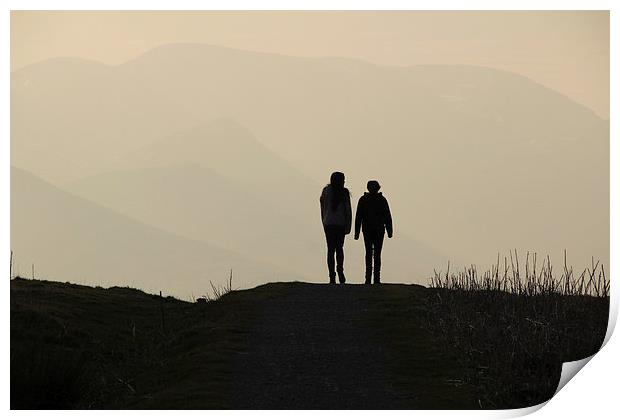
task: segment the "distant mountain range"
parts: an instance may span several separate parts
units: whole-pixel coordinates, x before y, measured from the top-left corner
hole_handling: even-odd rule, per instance
[[[159,291],[186,299],[192,294],[197,297],[211,291],[210,280],[218,287],[228,281],[229,270],[233,269],[233,287],[249,287],[258,283],[295,278],[295,274],[272,265],[259,262],[202,241],[192,240],[160,230],[61,190],[20,169],[11,167],[11,247],[14,253],[14,274],[31,278],[31,264],[35,264],[35,277],[103,286],[128,285],[155,293]]]
[[[162,45],[120,66],[107,66],[87,60],[64,58],[48,60],[11,73],[11,162],[57,185],[147,223],[189,237],[204,239],[212,231],[217,244],[251,256],[253,247],[269,261],[284,259],[316,276],[323,271],[323,246],[317,207],[320,190],[332,170],[343,170],[355,203],[368,179],[379,179],[393,210],[397,235],[385,255],[404,259],[392,263],[394,278],[416,280],[448,259],[484,263],[512,247],[560,256],[565,248],[578,266],[593,256],[609,262],[609,122],[568,98],[518,75],[487,68],[464,66],[388,67],[341,58],[300,58],[192,44]],[[209,194],[228,204],[214,210]],[[225,242],[227,225],[235,227],[230,243]],[[261,239],[271,232],[272,243],[260,248]],[[351,247],[351,258],[362,249]]]

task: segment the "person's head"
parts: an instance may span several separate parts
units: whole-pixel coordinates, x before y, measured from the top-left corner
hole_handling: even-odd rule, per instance
[[[367,184],[367,188],[370,193],[377,193],[380,189],[381,187],[378,181],[374,180],[370,180]]]
[[[345,180],[345,175],[341,172],[333,172],[331,175],[330,180],[330,184],[332,187],[339,188],[344,188]]]

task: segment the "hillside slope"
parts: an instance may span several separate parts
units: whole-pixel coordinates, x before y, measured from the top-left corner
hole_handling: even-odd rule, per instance
[[[420,286],[388,285],[381,288],[358,286],[335,287],[300,283],[273,283],[249,290],[231,292],[214,303],[195,305],[171,299],[162,300],[133,289],[120,288],[102,289],[67,284],[16,279],[11,282],[11,408],[51,408],[72,407],[97,408],[475,408],[474,391],[460,381],[464,373],[453,355],[424,329],[424,300],[428,290]],[[162,330],[160,309],[163,302],[165,326]]]
[[[148,294],[135,289],[114,287],[107,289],[17,278],[11,281],[11,408],[272,409],[411,409],[518,408],[540,404],[555,395],[563,362],[593,356],[601,347],[607,326],[610,299],[596,296],[550,294],[522,295],[494,290],[456,290],[399,284],[377,286],[294,283],[269,283],[249,290],[229,291],[213,301],[195,304]]]

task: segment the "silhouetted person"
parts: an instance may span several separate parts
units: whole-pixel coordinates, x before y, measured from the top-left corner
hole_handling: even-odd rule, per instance
[[[327,243],[327,261],[330,283],[335,285],[336,272],[340,283],[345,283],[346,279],[344,273],[344,250],[343,250],[345,235],[349,234],[351,230],[352,213],[351,210],[350,195],[348,189],[344,187],[345,181],[345,177],[343,173],[339,172],[333,172],[330,178],[330,184],[324,187],[320,198],[321,216]],[[334,261],[334,253],[336,257],[336,261]]]
[[[372,180],[367,183],[368,192],[359,198],[355,220],[355,240],[359,239],[360,228],[363,232],[365,248],[365,260],[366,266],[365,283],[370,285],[373,272],[373,258],[374,260],[374,284],[380,284],[381,254],[385,231],[390,239],[393,234],[392,218],[387,199],[379,192],[380,186],[377,181]]]

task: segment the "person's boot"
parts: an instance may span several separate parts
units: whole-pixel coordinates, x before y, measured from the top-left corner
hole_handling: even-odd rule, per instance
[[[346,278],[343,270],[338,270],[338,277],[340,284],[344,284],[346,282]]]
[[[365,284],[371,284],[371,278],[372,272],[371,270],[367,270],[365,276]]]
[[[334,272],[335,273],[330,273],[329,276],[330,281],[328,282],[331,284],[336,284],[336,273]]]

